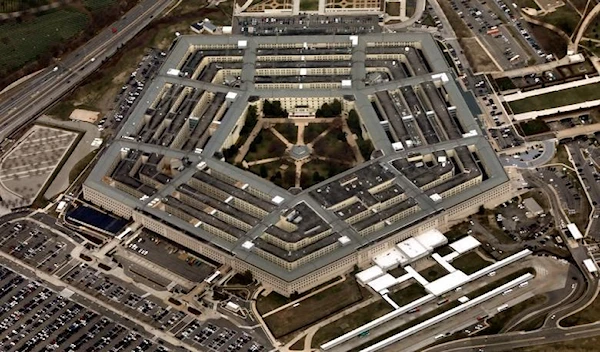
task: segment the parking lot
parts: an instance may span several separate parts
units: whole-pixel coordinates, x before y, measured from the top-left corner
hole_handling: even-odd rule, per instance
[[[201,260],[187,253],[174,244],[171,244],[165,240],[161,240],[156,236],[149,232],[144,231],[127,245],[127,250],[140,256],[188,280],[195,282],[201,282],[215,271],[216,267],[212,264]]]
[[[239,351],[256,352],[260,352],[265,350],[265,346],[254,340],[253,336],[248,333],[240,331],[232,327],[220,327],[210,322],[203,324],[198,321],[194,321],[185,326],[176,336],[186,342],[204,351],[227,352]]]
[[[573,174],[566,172],[559,168],[553,167],[539,170],[537,176],[545,181],[556,190],[562,205],[568,214],[574,214],[579,212],[583,206],[582,202],[587,202],[580,186],[579,181],[575,178]]]
[[[98,121],[98,129],[101,131],[107,129],[112,129],[117,130],[122,121],[126,119],[128,115],[133,109],[136,102],[143,92],[145,82],[151,79],[157,72],[165,57],[164,53],[152,49],[148,54],[143,57],[142,61],[138,64],[138,68],[132,72],[128,81],[121,89],[115,99],[115,108]]]
[[[522,145],[524,143],[523,139],[516,134],[512,126],[506,126],[502,127],[490,129],[491,136],[495,141],[499,149],[503,149],[515,147]]]
[[[61,279],[70,284],[89,293],[93,294],[102,300],[128,313],[133,316],[154,326],[159,329],[167,331],[174,327],[185,318],[187,314],[174,309],[156,297],[149,294],[134,285],[128,283],[115,277],[107,275],[94,268],[84,263],[75,265],[72,265],[69,270],[62,274]]]
[[[295,16],[276,18],[238,17],[233,21],[234,29],[234,33],[246,35],[307,35],[330,34],[354,34],[377,33],[381,32],[381,28],[379,24],[379,17],[375,15],[353,16],[342,16],[336,17],[330,16],[308,15]]]
[[[102,315],[88,309],[79,304],[36,282],[30,280],[0,265],[0,333],[2,337],[0,345],[4,351],[109,351],[113,352],[122,351],[133,351],[137,352],[148,351],[168,351],[173,349],[150,339]]]
[[[598,155],[599,151],[597,147],[592,145],[587,141],[584,142],[578,141],[567,145],[578,173],[583,183],[592,200],[592,207],[594,211],[591,221],[589,234],[598,240],[600,229],[600,208],[598,204],[600,200],[600,173],[597,168],[598,166],[594,161],[594,154]]]
[[[13,223],[5,223],[0,226],[0,233],[2,236],[0,240],[0,249],[32,266],[49,273],[53,273],[72,259],[70,253],[72,251],[73,245],[52,232],[42,228],[31,222],[24,221]]]
[[[452,7],[468,26],[482,41],[492,56],[502,68],[507,69],[522,67],[532,63],[546,62],[546,55],[535,40],[530,34],[527,26],[520,19],[516,8],[499,0],[451,0]]]

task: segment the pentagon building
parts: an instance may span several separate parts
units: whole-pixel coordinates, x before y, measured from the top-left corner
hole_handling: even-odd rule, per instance
[[[199,254],[228,265],[238,272],[249,270],[267,287],[285,295],[305,291],[336,276],[369,264],[372,258],[408,238],[432,229],[446,230],[451,222],[476,212],[481,205],[494,206],[510,198],[511,191],[507,176],[480,129],[434,39],[428,34],[405,33],[356,36],[241,37],[231,36],[181,36],[156,78],[149,84],[114,142],[108,147],[84,184],[83,198],[104,209],[138,224]],[[361,137],[373,144],[374,150],[369,159],[306,189],[284,189],[267,180],[225,161],[223,151],[238,142],[250,105],[260,112],[264,101],[278,101],[290,114],[290,121],[314,118],[314,110],[336,99],[342,102],[344,113],[353,108],[360,117]]]

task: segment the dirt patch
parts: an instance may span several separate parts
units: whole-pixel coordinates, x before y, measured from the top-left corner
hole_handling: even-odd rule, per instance
[[[468,61],[470,65],[475,72],[483,72],[500,71],[501,69],[495,64],[481,45],[475,38],[462,38],[460,40],[461,46]]]
[[[75,120],[92,123],[95,123],[96,121],[99,117],[99,112],[95,111],[88,110],[82,109],[75,109],[70,115],[70,119]]]

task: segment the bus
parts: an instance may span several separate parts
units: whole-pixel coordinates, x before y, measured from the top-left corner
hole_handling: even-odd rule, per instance
[[[511,57],[509,61],[512,62],[513,62],[519,59],[520,57],[520,55],[516,55],[512,57],[512,59]]]
[[[449,301],[446,297],[446,299],[441,300],[437,302],[437,305],[441,305],[447,303]]]

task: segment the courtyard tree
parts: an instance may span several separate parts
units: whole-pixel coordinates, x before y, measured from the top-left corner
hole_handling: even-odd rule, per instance
[[[360,120],[357,111],[353,109],[349,111],[347,121],[348,126],[352,132],[353,133],[359,135],[361,134]]]
[[[333,115],[331,116],[339,116],[342,112],[342,104],[339,99],[334,99],[330,106],[331,108],[331,112]]]
[[[268,172],[267,167],[263,164],[261,165],[260,166],[259,171],[260,175],[262,178],[266,178],[268,176]]]

